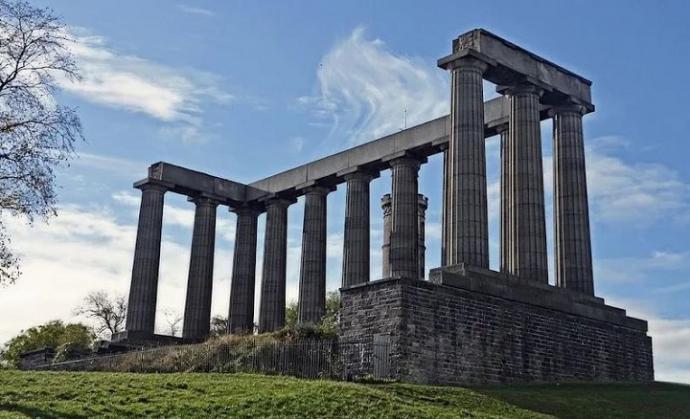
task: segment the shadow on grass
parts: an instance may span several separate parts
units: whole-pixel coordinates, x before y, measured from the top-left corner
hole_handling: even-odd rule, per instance
[[[685,419],[690,418],[690,385],[655,382],[648,384],[550,384],[474,387],[473,391],[518,407],[566,419],[595,418],[644,419],[648,418]]]
[[[87,418],[88,416],[83,415],[58,413],[42,409],[10,403],[0,403],[0,412],[15,413],[20,413],[29,417],[51,419],[78,419]]]

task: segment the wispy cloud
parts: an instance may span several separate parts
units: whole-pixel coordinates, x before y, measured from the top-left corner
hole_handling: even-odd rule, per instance
[[[215,12],[208,9],[189,5],[185,4],[177,4],[176,7],[179,11],[189,14],[197,15],[201,16],[212,17],[216,15]]]
[[[198,70],[176,68],[156,63],[138,56],[119,52],[109,46],[105,38],[94,35],[87,35],[83,29],[74,29],[76,42],[71,46],[83,78],[77,81],[61,79],[61,86],[67,91],[93,103],[145,114],[179,129],[185,128],[183,139],[188,141],[199,140],[202,122],[203,104],[208,101],[225,104],[232,100],[233,96],[222,89],[220,79],[215,75]]]
[[[442,73],[434,72],[434,68],[416,58],[397,55],[390,51],[381,39],[367,39],[364,28],[358,26],[349,37],[339,42],[322,58],[317,74],[318,80],[317,95],[298,97],[298,103],[312,111],[317,123],[327,122],[332,126],[328,140],[359,144],[442,115],[448,111],[448,97],[447,81]]]

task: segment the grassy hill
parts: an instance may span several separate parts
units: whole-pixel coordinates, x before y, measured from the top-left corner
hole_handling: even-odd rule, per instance
[[[485,418],[541,418],[548,417],[571,418],[690,418],[690,386],[659,383],[648,385],[593,385],[580,384],[469,388],[439,387],[403,384],[347,383],[254,375],[200,374],[139,374],[0,371],[0,417],[78,418],[99,416],[120,417],[216,417],[220,416],[293,417],[407,417],[450,418],[462,417]]]

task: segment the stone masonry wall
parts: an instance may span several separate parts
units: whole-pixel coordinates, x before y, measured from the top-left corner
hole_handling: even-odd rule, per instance
[[[446,384],[466,384],[577,381],[632,381],[641,382],[653,380],[651,339],[641,327],[633,326],[635,322],[612,322],[565,312],[542,306],[418,280],[388,279],[342,290],[341,338],[373,341],[375,335],[390,334],[391,372],[394,378],[412,382]]]

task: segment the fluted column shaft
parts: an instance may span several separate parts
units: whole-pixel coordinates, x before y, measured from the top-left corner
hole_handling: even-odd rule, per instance
[[[287,211],[290,201],[279,199],[274,199],[267,202],[264,246],[263,265],[259,322],[259,333],[275,331],[281,329],[285,324],[286,272],[287,242]]]
[[[512,88],[507,91],[510,101],[510,126],[508,139],[510,174],[510,197],[508,201],[510,215],[506,228],[510,229],[509,234],[508,271],[523,278],[548,284],[548,275],[542,158],[539,109],[540,90],[534,86],[526,84]]]
[[[448,158],[449,160],[448,152],[447,147],[443,152],[442,193],[442,200],[441,247],[441,266],[447,266],[447,248],[446,248],[449,236],[448,231],[450,224],[448,216],[449,212],[448,203],[449,194],[448,187],[449,172],[448,174],[449,165]]]
[[[392,200],[390,194],[384,194],[381,200],[381,205],[383,213],[383,233],[382,256],[382,278],[386,278],[390,277],[390,241],[392,225],[391,226],[392,218]]]
[[[421,194],[418,194],[418,212],[417,221],[418,219],[417,232],[418,243],[417,245],[418,251],[417,264],[418,262],[419,279],[424,280],[425,278],[425,253],[426,249],[425,242],[425,213],[428,206],[428,198]]]
[[[447,213],[443,219],[447,225],[444,229],[445,237],[445,264],[450,265],[465,263],[474,266],[488,268],[489,264],[486,167],[484,129],[483,73],[487,65],[473,58],[466,57],[449,64],[452,73],[451,90],[451,124],[447,164],[446,195],[445,199]]]
[[[134,257],[128,303],[126,330],[154,333],[160,258],[161,239],[163,215],[164,195],[167,189],[162,185],[151,183],[147,183],[138,187],[142,192]]]
[[[391,160],[390,164],[392,171],[392,215],[390,247],[390,263],[391,277],[418,278],[419,271],[418,266],[418,174],[420,163],[417,159],[409,157],[402,157]]]
[[[510,203],[509,205],[510,195],[510,168],[509,151],[508,147],[509,143],[509,137],[508,124],[499,127],[500,145],[500,238],[500,272],[507,272],[509,249],[509,244],[511,240],[509,236],[509,224],[508,220],[510,216],[509,211]]]
[[[370,183],[373,178],[371,174],[360,172],[345,175],[347,184],[344,235],[344,245],[342,279],[342,286],[346,287],[369,281],[370,273]]]
[[[308,187],[305,196],[304,221],[303,226],[301,263],[298,310],[298,321],[302,324],[317,324],[325,312],[326,278],[327,223],[327,195],[330,190],[324,187]]]
[[[554,205],[554,229],[556,285],[594,295],[587,187],[585,164],[585,155],[582,124],[583,107],[573,106],[555,108],[553,118]]]
[[[186,299],[183,323],[183,338],[193,340],[200,340],[208,337],[210,327],[215,241],[217,202],[206,198],[193,198],[189,201],[196,203],[195,213]]]
[[[256,256],[257,252],[257,223],[259,211],[251,208],[240,208],[233,210],[237,215],[231,286],[228,328],[230,333],[249,333],[253,332],[254,325],[253,321],[254,313],[255,287]]]

